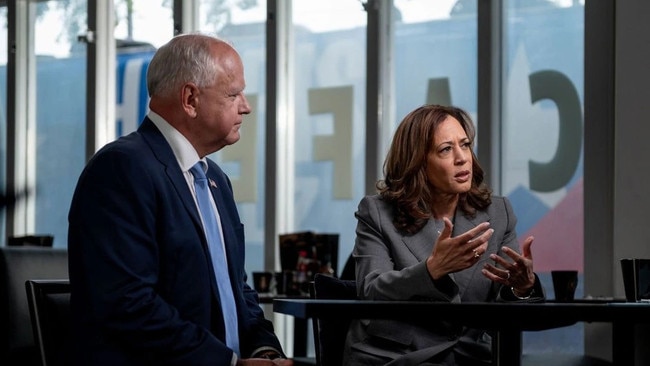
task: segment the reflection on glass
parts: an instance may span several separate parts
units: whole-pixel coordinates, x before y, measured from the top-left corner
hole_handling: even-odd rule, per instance
[[[533,248],[535,256],[535,268],[546,288],[552,288],[550,271],[554,269],[578,269],[581,277],[583,272],[583,123],[584,7],[575,1],[513,1],[506,2],[506,17],[504,67],[504,106],[502,160],[502,192],[509,197],[518,216],[517,234],[522,238],[532,235],[536,238]],[[534,345],[543,346],[545,352],[583,353],[583,324],[550,332],[533,332],[525,334],[524,350],[533,349]],[[583,296],[582,278],[575,295],[578,299]]]
[[[85,1],[64,2],[58,1],[37,2],[36,18],[34,32],[34,47],[36,55],[36,122],[35,137],[27,148],[35,155],[36,170],[36,185],[33,192],[35,199],[35,230],[37,234],[54,234],[54,247],[65,247],[67,242],[67,210],[78,175],[85,163],[85,144],[86,58],[85,47],[79,47],[76,40],[80,30],[87,28],[87,10]]]
[[[116,126],[117,136],[122,136],[136,130],[142,121],[148,110],[148,96],[146,86],[146,71],[150,60],[157,48],[168,41],[173,37],[173,22],[172,1],[168,0],[138,1],[115,1],[116,26],[114,30],[114,35],[116,42],[117,65]]]
[[[116,26],[114,32],[115,39],[132,46],[142,43],[152,45],[157,48],[173,37],[173,23],[172,0],[159,0],[137,1],[119,0],[115,2]]]
[[[51,233],[55,236],[54,247],[65,247],[67,240],[67,210],[77,178],[85,163],[85,148],[86,54],[86,45],[76,38],[87,30],[87,2],[82,0],[37,2],[34,51],[37,56],[36,111],[36,135],[30,148],[36,157],[36,184],[35,229],[37,233]],[[145,79],[146,68],[155,48],[173,36],[171,5],[163,6],[164,0],[153,2],[135,2],[117,1],[115,5],[117,24],[115,30],[117,52],[117,136],[126,134],[136,129],[146,112],[147,97]]]
[[[7,40],[8,34],[8,26],[7,13],[8,9],[6,5],[0,5],[0,39]],[[7,61],[7,54],[8,50],[6,41],[0,43],[0,66],[6,65]]]
[[[426,6],[426,1],[396,1],[395,28],[395,70],[396,90],[395,94],[396,112],[393,130],[405,115],[422,104],[429,103],[458,106],[469,112],[474,120],[478,124],[476,113],[477,109],[477,20],[476,16],[477,0],[467,0],[436,2],[436,6]],[[383,146],[389,146],[387,141]]]
[[[295,170],[294,185],[295,189],[293,205],[294,221],[291,226],[296,231],[308,230],[320,233],[340,233],[338,267],[342,269],[352,249],[355,225],[354,214],[358,203],[364,193],[365,139],[366,27],[367,15],[361,2],[344,0],[322,2],[300,1],[293,3],[293,27],[295,39],[295,83],[293,87],[295,91],[295,121],[294,132]]]
[[[260,271],[264,269],[264,236],[265,142],[265,117],[264,105],[266,54],[265,41],[266,0],[232,2],[231,3],[202,0],[200,4],[199,30],[204,33],[215,34],[233,43],[243,59],[246,84],[245,94],[252,108],[251,114],[245,116],[240,132],[241,137],[238,142],[214,154],[211,158],[218,162],[231,179],[240,215],[245,228],[246,244],[246,268],[249,274],[253,271]]]
[[[114,35],[116,42],[117,66],[116,125],[117,136],[123,136],[137,129],[148,110],[148,96],[146,86],[146,71],[150,60],[157,48],[168,41],[173,37],[173,17],[172,0],[134,1],[115,1],[116,24]]]
[[[7,42],[0,42],[0,160],[7,156],[6,136],[7,130],[7,121],[6,106],[7,100],[6,96],[7,76]],[[7,7],[0,5],[0,39],[7,40]],[[4,204],[0,204],[0,238],[6,238],[5,224],[6,220],[6,205],[7,201],[5,197]],[[5,192],[6,182],[6,175],[5,164],[3,161],[0,165],[0,192]],[[3,201],[0,197],[0,202]]]
[[[229,34],[233,34],[233,30],[240,25],[247,29],[252,24],[264,24],[266,17],[266,0],[247,0],[228,2],[224,1],[200,0],[199,25],[200,30],[209,33],[220,34],[224,30]]]
[[[476,16],[476,0],[437,0],[434,7],[430,0],[393,0],[396,8],[399,12],[396,20],[405,23],[416,23],[449,18],[449,17],[458,15],[462,12],[468,15]]]

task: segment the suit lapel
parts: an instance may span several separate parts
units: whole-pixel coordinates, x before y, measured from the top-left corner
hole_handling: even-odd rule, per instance
[[[433,220],[429,220],[425,226],[420,231],[413,235],[409,236],[403,236],[402,239],[405,245],[413,254],[417,258],[419,262],[426,260],[432,252],[434,244],[439,235],[435,227]]]
[[[178,195],[191,217],[198,231],[203,232],[200,218],[192,195],[188,188],[186,180],[178,164],[171,148],[162,134],[151,120],[146,117],[137,131],[142,134],[144,140],[148,143],[153,153],[164,168],[166,174]],[[205,249],[208,243],[202,243]]]
[[[138,131],[149,145],[158,160],[164,168],[166,174],[191,218],[197,231],[197,235],[200,239],[200,243],[206,256],[207,263],[212,266],[208,246],[197,207],[184,175],[178,164],[171,148],[162,134],[155,125],[149,118],[145,118]],[[221,222],[224,234],[224,240],[226,244],[226,254],[230,264],[231,253],[231,249],[228,243],[232,242],[231,238],[234,234],[230,233],[228,228],[233,227],[228,222],[224,222],[225,215],[222,215],[220,210]],[[223,197],[210,182],[215,182],[215,177],[209,168],[208,174],[210,190],[216,203],[217,207],[224,207]],[[217,289],[216,279],[212,276],[211,284],[213,297],[219,303],[218,287]],[[241,296],[241,292],[237,286],[233,286],[233,290],[236,291],[236,302]],[[233,266],[229,266],[229,272],[231,276],[235,275],[232,271]],[[231,282],[236,283],[238,277],[231,277]]]

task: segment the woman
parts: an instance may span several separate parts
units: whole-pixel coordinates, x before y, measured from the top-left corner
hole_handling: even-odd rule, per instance
[[[484,174],[473,152],[474,128],[470,116],[461,109],[436,105],[427,105],[410,112],[397,128],[384,165],[385,178],[377,183],[378,195],[363,197],[355,214],[358,221],[354,251],[358,295],[364,300],[418,300],[456,302],[544,301],[544,292],[534,271],[531,252],[532,236],[523,242],[521,255],[515,230],[516,220],[508,198],[493,196],[483,180]],[[491,361],[491,338],[484,330],[466,328],[438,320],[423,319],[416,324],[387,320],[357,320],[352,323],[346,339],[345,365],[489,365]]]

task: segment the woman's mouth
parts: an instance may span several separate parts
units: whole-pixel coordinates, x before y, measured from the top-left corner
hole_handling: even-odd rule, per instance
[[[463,170],[465,171],[458,172],[454,177],[456,181],[460,183],[464,183],[468,181],[471,177],[471,174],[469,170]]]

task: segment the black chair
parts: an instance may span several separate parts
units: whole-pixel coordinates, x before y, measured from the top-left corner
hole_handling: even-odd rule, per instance
[[[68,262],[66,249],[26,245],[24,246],[0,246],[0,363],[4,366],[35,366],[40,365],[37,349],[34,340],[28,304],[25,289],[25,281],[32,279],[53,279],[68,278]]]
[[[70,335],[70,289],[69,280],[27,280],[25,284],[35,342],[37,346],[42,366],[59,366],[70,365],[70,352],[71,348]]]
[[[347,259],[342,270],[340,275],[339,278],[343,280],[355,280],[355,264],[356,266],[355,260],[352,254],[350,254]]]
[[[316,359],[317,366],[338,366],[342,365],[343,350],[346,336],[351,320],[334,316],[325,319],[317,318],[313,318],[313,328]],[[343,280],[331,276],[320,274],[316,274],[310,290],[310,297],[314,299],[357,299],[356,286],[355,280]]]

